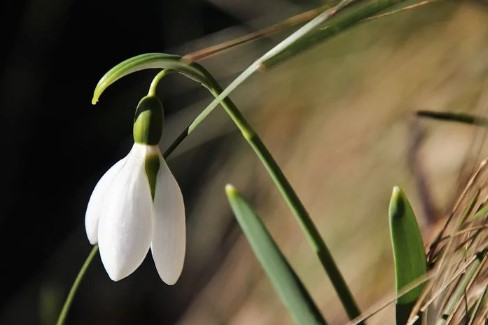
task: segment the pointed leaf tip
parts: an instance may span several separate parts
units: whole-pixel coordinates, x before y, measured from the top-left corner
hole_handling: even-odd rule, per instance
[[[296,324],[322,325],[327,324],[320,311],[300,279],[294,271],[276,243],[271,236],[265,226],[248,203],[232,185],[228,184],[225,188],[232,209],[241,228],[256,256],[269,278],[278,295],[294,320]]]
[[[237,191],[233,185],[232,184],[228,184],[225,186],[225,190],[228,197],[235,196],[237,192]]]
[[[396,307],[396,314],[397,324],[406,324],[413,306],[419,297],[425,284],[421,284],[407,292],[401,295],[400,294],[405,288],[426,274],[427,268],[424,246],[419,226],[418,226],[414,212],[405,194],[400,188],[395,186],[393,190],[389,208],[389,215],[390,231],[395,268],[396,286],[398,296]]]
[[[408,202],[405,195],[401,189],[397,186],[393,186],[392,194],[389,207],[389,215],[393,218],[400,218],[404,216],[405,212],[405,203]]]
[[[186,63],[180,56],[164,53],[146,53],[132,57],[121,62],[104,74],[97,84],[95,88],[92,100],[92,104],[95,105],[101,95],[111,84],[124,77],[135,72],[148,69],[167,69],[174,70],[200,83],[206,87],[211,87],[212,82],[209,78],[208,74],[202,67],[195,63]]]

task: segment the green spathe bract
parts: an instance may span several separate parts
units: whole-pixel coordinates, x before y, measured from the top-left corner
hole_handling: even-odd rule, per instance
[[[157,145],[161,137],[163,125],[164,112],[162,104],[158,98],[154,96],[146,96],[141,99],[136,110],[133,128],[133,133],[134,141],[137,143],[149,145]]]
[[[398,294],[408,286],[426,274],[427,270],[425,252],[421,234],[412,208],[408,200],[402,190],[394,186],[389,208],[389,220],[395,267],[396,285],[396,289]],[[397,298],[396,313],[397,324],[405,324],[413,306],[421,294],[424,285],[420,284]]]

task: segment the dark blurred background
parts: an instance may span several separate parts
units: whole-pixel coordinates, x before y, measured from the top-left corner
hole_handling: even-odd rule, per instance
[[[0,98],[3,144],[2,208],[0,214],[0,244],[3,250],[0,323],[19,324],[51,323],[77,272],[91,248],[84,233],[84,211],[90,194],[97,181],[112,164],[127,154],[131,144],[133,108],[146,92],[153,74],[143,72],[122,80],[109,89],[95,108],[90,103],[94,87],[103,73],[122,60],[146,52],[171,52],[185,54],[182,47],[190,42],[235,26],[243,33],[254,30],[245,22],[270,16],[285,17],[288,12],[300,12],[301,8],[288,2],[282,2],[287,9],[279,14],[270,12],[270,4],[249,1],[240,3],[203,1],[145,1],[136,3],[115,1],[7,1],[1,4],[2,51],[0,65]],[[168,287],[162,284],[149,261],[134,276],[119,284],[112,283],[106,276],[97,256],[90,270],[70,314],[68,324],[105,324],[172,323],[176,321],[201,284],[199,279],[194,279],[192,287],[185,286],[186,292],[178,293],[180,286]],[[182,151],[185,157],[178,158],[175,170],[186,198],[188,211],[192,209],[191,199],[212,157],[215,144],[211,143]],[[208,95],[190,82],[173,78],[173,82],[164,82],[163,99],[170,122],[172,114]],[[167,143],[192,119],[188,117],[173,125],[174,132],[165,139]],[[201,273],[202,280],[209,275]]]
[[[0,309],[0,324],[52,324],[76,275],[91,248],[84,232],[84,210],[96,182],[110,166],[127,154],[132,145],[132,111],[148,88],[155,71],[138,72],[117,82],[104,93],[96,107],[90,104],[95,85],[105,72],[124,59],[146,52],[168,52],[182,55],[251,32],[321,4],[317,1],[248,1],[202,0],[125,2],[105,1],[3,1],[0,10],[3,49],[0,55],[0,110],[3,173],[1,185],[0,242],[2,249]],[[424,198],[418,195],[414,172],[407,159],[415,122],[412,113],[417,109],[452,109],[485,113],[488,66],[488,12],[483,1],[442,1],[428,6],[364,24],[248,82],[232,95],[268,144],[327,237],[364,310],[388,291],[392,284],[390,251],[384,215],[391,186],[401,183],[420,212]],[[330,319],[344,322],[344,314],[295,223],[260,165],[222,112],[217,111],[175,153],[169,163],[184,193],[188,219],[188,252],[183,276],[175,286],[166,286],[157,275],[150,255],[133,275],[115,284],[108,278],[97,256],[89,269],[68,316],[67,324],[281,324],[291,322],[238,230],[224,198],[223,186],[230,181],[244,191],[261,214],[268,217],[270,228]],[[440,125],[422,121],[420,127],[427,136],[419,155],[438,215],[448,210],[458,190],[460,170],[471,156],[473,165],[482,154],[478,128]],[[206,92],[182,77],[170,76],[159,87],[167,118],[164,138],[160,146],[163,150],[211,99]],[[288,34],[284,32],[200,62],[224,85],[267,49]]]

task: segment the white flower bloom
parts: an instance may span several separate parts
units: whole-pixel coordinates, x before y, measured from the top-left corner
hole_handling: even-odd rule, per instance
[[[87,235],[91,244],[99,244],[101,258],[105,268],[111,279],[115,281],[121,280],[136,270],[142,262],[150,248],[160,277],[166,284],[174,284],[178,279],[182,270],[185,252],[185,215],[183,199],[180,188],[168,167],[157,145],[151,145],[135,143],[128,155],[108,170],[95,187],[88,204],[85,221]],[[151,158],[159,159],[159,169],[156,169],[154,192],[152,196],[150,183],[146,169]]]

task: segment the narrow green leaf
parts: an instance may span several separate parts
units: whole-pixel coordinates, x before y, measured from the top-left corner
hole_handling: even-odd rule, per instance
[[[390,230],[395,267],[396,285],[397,292],[399,292],[405,287],[426,274],[427,271],[425,251],[420,231],[414,213],[408,200],[402,190],[394,186],[389,208],[389,214]],[[396,307],[396,316],[397,324],[401,325],[406,324],[412,308],[419,297],[422,291],[424,284],[414,288],[408,292],[398,297]]]
[[[486,256],[486,250],[476,254],[476,257],[466,272],[462,277],[456,288],[450,297],[442,313],[441,317],[437,318],[436,325],[442,325],[449,324],[455,312],[460,305],[464,302],[463,297],[469,288],[472,283],[473,278],[474,279],[481,269],[482,264],[485,260]]]
[[[488,212],[488,205],[485,205],[477,211],[474,215],[467,219],[470,221],[470,222],[475,220],[482,216],[485,216]]]
[[[448,112],[441,112],[422,110],[416,112],[417,116],[441,120],[443,121],[463,123],[465,124],[476,125],[486,127],[488,127],[488,119],[482,117],[469,114],[462,113]]]
[[[226,191],[229,202],[238,222],[247,238],[253,250],[271,281],[280,298],[294,320],[296,324],[326,324],[325,320],[306,289],[276,244],[259,218],[248,204],[232,185],[226,185]]]
[[[92,104],[96,104],[99,98],[106,88],[107,88],[116,81],[125,76],[135,72],[147,69],[166,69],[175,70],[200,83],[208,88],[207,77],[203,71],[199,67],[196,63],[189,63],[182,60],[181,56],[162,53],[147,53],[138,55],[123,61],[112,68],[102,77],[96,86],[92,100]]]
[[[371,0],[360,3],[332,19],[326,24],[312,30],[308,33],[286,48],[281,49],[272,56],[266,57],[262,62],[262,67],[269,68],[278,64],[310,48],[319,44],[327,39],[337,35],[346,30],[363,22],[368,18],[380,13],[385,10],[401,3],[406,2],[406,0]]]

